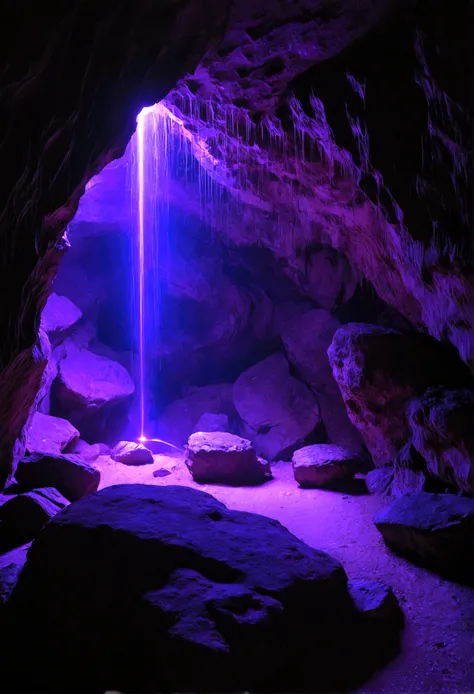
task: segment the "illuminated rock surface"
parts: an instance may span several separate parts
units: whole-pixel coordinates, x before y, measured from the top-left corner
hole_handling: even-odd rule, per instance
[[[153,456],[151,451],[142,444],[128,441],[121,441],[111,450],[111,458],[116,461],[128,465],[141,465],[153,463]]]
[[[247,370],[238,378],[233,387],[233,401],[237,411],[244,423],[244,435],[252,441],[258,454],[269,460],[276,460],[283,456],[291,456],[292,449],[303,443],[305,439],[315,428],[320,421],[318,405],[308,388],[290,374],[288,362],[282,354],[276,353]]]
[[[325,690],[331,678],[334,691],[346,675],[353,676],[354,658],[342,674],[333,668],[345,651],[355,653],[353,638],[365,627],[348,591],[344,569],[337,560],[304,544],[277,522],[255,514],[232,511],[208,494],[177,486],[118,485],[75,503],[53,518],[34,543],[9,610],[15,622],[15,633],[22,641],[22,655],[31,664],[37,688],[47,681],[54,689],[54,676],[74,672],[76,688],[84,684],[124,691],[133,681],[135,690],[182,691],[247,691],[260,685],[285,685],[289,675],[298,691],[301,678],[286,669],[296,657],[305,679]],[[310,669],[301,660],[310,636],[313,659]],[[66,640],[57,626],[65,621],[75,623]],[[319,666],[314,668],[315,647]],[[92,657],[100,647],[101,658]]]
[[[100,472],[78,455],[56,454],[33,454],[23,458],[18,465],[16,473],[16,480],[22,488],[32,490],[38,487],[54,487],[70,501],[76,500],[97,490],[100,480]]]
[[[271,479],[271,470],[268,462],[258,458],[252,443],[247,440],[225,432],[199,432],[191,435],[186,448],[186,464],[196,482],[238,485],[259,484]]]
[[[61,412],[80,430],[82,436],[87,442],[94,443],[109,439],[126,418],[135,387],[130,375],[120,364],[111,360],[70,344],[67,348],[66,357],[59,363],[59,373],[54,389],[54,396],[59,403]]]
[[[316,444],[299,449],[293,453],[292,463],[295,479],[301,487],[310,488],[321,488],[335,486],[344,480],[350,479],[364,468],[366,462],[350,450],[331,444]]]
[[[26,450],[30,453],[60,453],[65,450],[68,446],[72,446],[79,440],[80,432],[69,422],[61,418],[50,416],[36,412],[33,417],[27,433]]]
[[[474,500],[447,494],[434,494],[420,492],[401,496],[377,513],[374,518],[375,525],[382,535],[386,543],[392,550],[444,575],[474,583]]]

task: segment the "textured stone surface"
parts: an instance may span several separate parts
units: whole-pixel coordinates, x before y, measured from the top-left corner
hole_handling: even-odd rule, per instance
[[[49,296],[41,316],[41,327],[47,333],[51,340],[55,340],[63,334],[68,332],[81,319],[82,314],[79,308],[69,299],[65,296],[59,296],[54,292]]]
[[[194,480],[200,483],[216,483],[236,485],[259,484],[268,480],[272,476],[270,466],[267,462],[257,457],[255,450],[251,442],[238,436],[223,432],[211,432],[207,433],[199,432],[190,436],[186,450],[186,464],[192,475]]]
[[[291,456],[292,449],[303,443],[305,438],[313,431],[320,421],[318,406],[310,391],[303,383],[292,376],[286,359],[281,353],[275,353],[266,359],[251,367],[239,376],[233,387],[233,397],[235,408],[246,425],[245,434],[253,443],[258,454],[269,460],[277,459],[282,456]]]
[[[362,446],[362,439],[360,433],[350,421],[339,389],[333,377],[327,353],[335,332],[341,325],[338,319],[327,311],[320,309],[313,309],[307,312],[294,316],[285,322],[281,336],[289,361],[296,369],[299,376],[312,390],[318,403],[322,420],[331,443],[347,447],[357,452]]]
[[[136,115],[144,105],[158,101],[166,95],[180,77],[194,69],[203,55],[221,35],[226,25],[228,2],[174,0],[154,4],[144,1],[125,6],[97,6],[89,13],[80,2],[73,2],[59,9],[51,4],[8,7],[0,20],[1,63],[7,65],[0,78],[0,90],[3,96],[0,112],[1,131],[9,134],[2,143],[5,178],[0,195],[0,236],[9,239],[9,250],[2,257],[0,271],[2,296],[9,296],[0,313],[0,332],[4,338],[0,364],[0,403],[4,403],[0,418],[0,487],[15,468],[14,447],[34,402],[44,368],[35,346],[37,326],[61,257],[68,246],[65,232],[87,183],[100,169],[122,153],[136,125]]]
[[[195,430],[198,420],[205,414],[227,414],[230,418],[235,417],[235,410],[232,400],[232,384],[226,383],[191,389],[184,397],[171,403],[165,410],[160,418],[158,428],[160,437],[178,446],[184,444]]]
[[[43,414],[37,411],[33,416],[27,432],[26,441],[26,450],[30,453],[60,453],[70,446],[75,444],[79,439],[80,433],[71,423],[64,419]]]
[[[55,412],[59,410],[80,430],[82,437],[89,443],[110,440],[123,425],[127,415],[135,388],[129,373],[119,364],[109,359],[98,356],[87,350],[68,344],[66,357],[60,362],[58,378],[54,385]]]
[[[394,476],[394,469],[391,467],[385,467],[381,468],[378,468],[368,472],[365,479],[367,488],[370,494],[378,494],[382,495],[386,494],[390,494],[391,486]]]
[[[314,444],[297,450],[293,455],[292,462],[295,478],[301,487],[332,487],[343,480],[352,478],[355,473],[359,472],[364,465],[364,461],[350,450],[331,444]]]
[[[342,629],[352,608],[344,570],[337,560],[302,543],[279,523],[259,515],[229,510],[209,494],[181,487],[160,488],[147,485],[117,485],[73,504],[52,520],[35,541],[17,589],[13,615],[23,652],[35,673],[38,688],[43,683],[53,662],[60,662],[61,671],[75,672],[76,687],[94,681],[99,687],[113,681],[115,689],[127,690],[131,681],[137,689],[177,691],[248,691],[278,674],[289,657],[292,643],[299,654],[316,618],[325,638],[315,637],[321,656],[337,646],[329,635]],[[56,626],[65,620],[75,625],[67,640]],[[94,575],[94,581],[83,580],[83,575]],[[100,648],[101,658],[89,657]],[[117,647],[124,655],[117,660]]]
[[[350,324],[340,328],[335,334],[328,354],[334,377],[339,386],[351,421],[360,431],[375,463],[381,466],[393,459],[400,448],[408,442],[410,435],[406,412],[410,400],[426,391],[429,386],[442,384],[455,387],[469,383],[472,377],[467,368],[450,345],[442,344],[426,335],[414,333],[404,333],[364,324]]]
[[[16,479],[22,488],[33,490],[37,487],[54,487],[70,501],[74,501],[97,490],[100,480],[100,472],[78,455],[68,455],[64,454],[48,455],[37,454],[24,457],[18,465],[16,472]]]
[[[474,390],[450,390],[439,388],[429,390],[419,398],[410,403],[408,411],[408,421],[412,436],[413,445],[426,462],[427,467],[430,473],[463,492],[474,494]]]
[[[474,500],[449,494],[431,494],[423,491],[400,496],[374,515],[374,522],[389,548],[400,554],[447,576],[474,582]]]
[[[195,432],[212,432],[216,431],[225,432],[229,431],[229,419],[227,415],[223,414],[218,414],[204,413],[199,419],[195,427]]]
[[[386,619],[393,615],[398,609],[398,602],[391,588],[387,585],[379,581],[359,579],[348,582],[348,589],[351,596],[358,611],[365,617],[371,619]]]
[[[31,544],[29,543],[13,549],[0,555],[0,609],[7,602],[17,583],[21,571],[26,561],[27,553]]]
[[[68,504],[68,501],[55,490],[35,490],[14,496],[1,506],[0,511],[2,541],[11,546],[17,546],[32,540],[46,523]]]
[[[111,457],[114,461],[129,465],[143,465],[153,463],[153,455],[151,451],[142,444],[140,443],[125,441],[121,441],[111,450]]]
[[[100,444],[95,444],[91,445],[80,439],[73,442],[64,449],[64,453],[81,456],[84,460],[92,462],[101,455],[109,453],[109,448],[102,449]]]

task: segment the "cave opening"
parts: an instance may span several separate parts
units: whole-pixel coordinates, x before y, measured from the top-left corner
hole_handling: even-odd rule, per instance
[[[9,218],[19,229],[5,238],[2,262],[17,274],[0,316],[5,332],[0,361],[0,617],[7,691],[93,694],[171,692],[450,692],[472,690],[470,631],[474,582],[474,267],[471,245],[472,112],[467,65],[467,7],[399,0],[296,1],[292,3],[173,0],[159,10],[138,0],[133,5],[118,3],[116,10],[73,8],[38,25],[48,42],[32,41],[20,58],[13,43],[0,81],[4,150],[15,161],[0,223]],[[15,138],[17,121],[31,136],[23,149]]]

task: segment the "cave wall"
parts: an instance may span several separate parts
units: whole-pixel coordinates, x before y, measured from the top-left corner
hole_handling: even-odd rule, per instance
[[[227,2],[117,2],[112,5],[79,0],[60,7],[47,2],[37,6],[21,2],[2,8],[0,18],[0,92],[0,127],[3,135],[1,146],[4,175],[0,196],[0,231],[2,242],[0,278],[3,299],[0,314],[0,327],[3,338],[0,360],[0,486],[4,484],[14,465],[13,449],[36,396],[46,361],[37,355],[41,348],[37,340],[40,313],[48,296],[59,259],[66,244],[64,235],[88,180],[114,158],[121,155],[135,127],[135,117],[142,107],[163,97],[183,74],[192,69],[226,27],[228,6]]]
[[[469,6],[465,0],[452,7],[442,2],[392,3],[388,13],[375,15],[364,26],[360,16],[351,16],[358,30],[345,45],[332,52],[332,43],[314,49],[312,66],[303,68],[297,56],[275,45],[280,28],[260,14],[236,23],[246,50],[234,40],[225,40],[216,60],[202,63],[192,78],[183,80],[168,98],[193,134],[205,133],[206,141],[218,164],[210,168],[211,175],[229,189],[231,197],[215,215],[215,226],[236,243],[255,240],[294,262],[305,246],[327,242],[346,256],[375,289],[382,299],[398,309],[413,325],[455,345],[464,361],[472,362],[474,351],[474,311],[471,221],[472,201],[472,161],[471,60],[469,42]],[[292,32],[306,49],[305,20],[292,25]],[[269,75],[263,68],[264,46],[272,46],[273,62]],[[336,21],[334,16],[318,19],[322,25]],[[216,99],[211,108],[202,108],[207,99]],[[241,202],[246,204],[244,216],[237,214]],[[232,24],[227,37],[234,36]]]

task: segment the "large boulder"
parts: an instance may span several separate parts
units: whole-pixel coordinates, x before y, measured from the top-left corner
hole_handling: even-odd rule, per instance
[[[433,494],[422,491],[400,496],[375,514],[374,522],[388,547],[397,553],[451,578],[466,580],[470,583],[474,583],[474,500],[449,494]]]
[[[77,347],[71,343],[67,348],[67,356],[60,362],[58,377],[53,387],[54,403],[53,414],[63,414],[81,433],[82,438],[90,444],[102,441],[109,442],[120,431],[126,420],[134,391],[134,384],[127,370],[115,361],[94,354],[88,350]]]
[[[57,490],[45,488],[13,496],[0,507],[1,531],[2,542],[11,547],[18,546],[32,540],[46,523],[69,503]]]
[[[424,393],[419,399],[413,400],[408,409],[408,419],[413,445],[423,458],[430,473],[463,492],[474,494],[474,390],[448,390],[444,388],[433,388]]]
[[[317,488],[332,487],[343,481],[351,478],[364,467],[365,461],[349,450],[332,444],[314,444],[300,449],[294,452],[292,462],[295,479],[302,488]]]
[[[307,678],[329,674],[334,679],[334,666],[340,659],[347,618],[355,613],[343,568],[337,560],[304,544],[276,521],[256,514],[229,510],[212,496],[186,487],[141,485],[118,485],[76,502],[52,519],[35,540],[10,605],[12,625],[8,643],[17,661],[27,662],[38,691],[59,672],[73,673],[76,691],[104,690],[137,691],[251,691],[270,680],[275,688],[293,651],[299,661],[306,649],[318,655],[318,668],[304,666],[305,657],[299,663]],[[73,625],[65,635],[63,624]],[[294,682],[297,669],[289,669]],[[8,659],[8,667],[18,667]]]
[[[85,461],[81,456],[72,454],[57,454],[53,455],[41,454],[35,454],[24,457],[19,463],[15,475],[17,481],[21,488],[29,491],[39,487],[53,487],[70,501],[74,501],[97,490],[100,482],[100,471]]]
[[[69,333],[82,317],[82,312],[72,301],[65,296],[61,296],[53,292],[49,296],[41,317],[41,328],[47,333],[52,343]]]
[[[70,446],[74,445],[79,439],[80,433],[71,423],[64,419],[36,412],[33,416],[29,425],[26,438],[26,451],[30,453],[60,453]]]
[[[290,458],[294,449],[301,445],[321,421],[318,406],[312,394],[304,384],[291,375],[288,362],[282,354],[275,353],[242,373],[236,381],[233,388],[233,397],[235,408],[245,424],[244,435],[252,441],[258,454],[269,460],[275,460],[281,458]]]
[[[229,419],[227,415],[223,414],[204,413],[199,419],[195,427],[195,432],[229,432]]]
[[[190,435],[196,430],[197,423],[203,415],[217,414],[223,414],[228,417],[231,425],[236,418],[236,414],[232,399],[232,383],[223,383],[190,389],[185,396],[175,401],[166,407],[159,420],[158,427],[159,436],[177,446],[185,445]]]
[[[272,477],[270,466],[267,461],[258,458],[251,442],[235,435],[224,432],[199,432],[191,435],[188,441],[186,452],[186,464],[196,482],[205,484],[209,483],[238,485],[261,484]]]
[[[149,464],[153,464],[154,460],[152,452],[141,443],[126,441],[118,442],[111,452],[111,457],[114,461],[133,466]]]
[[[293,313],[292,318],[286,320],[281,331],[281,336],[289,361],[295,368],[299,377],[310,387],[318,403],[321,415],[329,440],[335,444],[359,451],[363,445],[361,434],[350,421],[340,391],[332,373],[327,353],[335,332],[341,325],[337,318],[324,309],[313,309],[302,313]]]
[[[95,444],[91,445],[81,439],[77,439],[70,444],[64,449],[64,453],[77,455],[81,457],[86,461],[92,462],[97,459],[101,455],[108,454],[109,448],[104,452],[100,444]]]
[[[366,324],[350,324],[337,329],[328,352],[329,359],[335,379],[341,391],[351,421],[360,431],[376,465],[381,467],[393,459],[399,449],[409,441],[410,433],[406,413],[408,403],[414,398],[423,394],[432,385],[442,385],[452,388],[464,386],[472,380],[467,366],[461,360],[456,350],[450,345],[440,343],[427,335],[419,333],[405,333]]]

